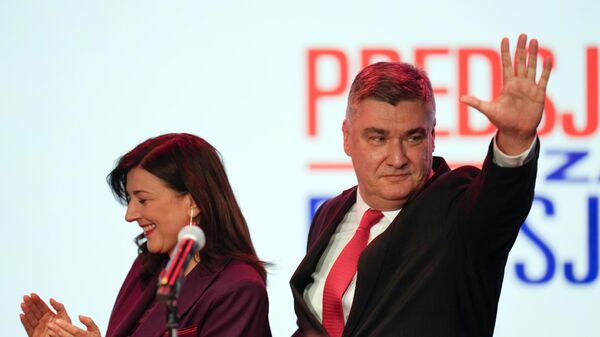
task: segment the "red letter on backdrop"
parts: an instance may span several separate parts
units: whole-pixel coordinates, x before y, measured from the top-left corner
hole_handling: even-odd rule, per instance
[[[469,61],[472,56],[477,56],[486,58],[489,62],[491,69],[492,99],[496,98],[500,94],[501,76],[501,63],[499,54],[495,50],[489,49],[459,49],[458,80],[458,97],[469,94]],[[464,136],[478,136],[487,135],[493,133],[495,129],[494,125],[490,123],[486,128],[479,130],[472,129],[469,119],[469,107],[465,104],[459,103],[458,109],[459,115],[459,121],[458,125],[459,135]]]
[[[347,85],[348,79],[348,68],[346,55],[341,50],[335,49],[308,49],[308,89],[308,135],[313,138],[317,133],[317,101],[323,97],[339,95],[343,93]],[[339,80],[336,86],[329,88],[322,88],[318,87],[317,65],[318,59],[324,57],[335,58],[339,67]]]
[[[586,53],[587,73],[586,80],[587,90],[586,94],[587,102],[586,106],[587,110],[586,124],[584,128],[580,130],[576,129],[574,123],[574,115],[565,113],[563,116],[563,123],[566,134],[576,137],[584,137],[593,134],[598,129],[598,115],[599,111],[598,100],[599,90],[598,75],[598,47],[588,47]]]
[[[420,48],[415,50],[415,66],[423,70],[427,71],[425,64],[426,59],[431,55],[449,55],[449,48],[440,48],[420,49]],[[444,95],[448,93],[448,87],[433,87],[433,92],[436,97],[436,100],[439,95]],[[436,127],[436,136],[449,136],[449,131]]]
[[[415,66],[421,69],[426,70],[425,62],[429,55],[449,55],[449,48],[432,48],[430,49],[415,49]],[[446,87],[433,87],[434,94],[448,94],[448,88]]]
[[[385,57],[388,61],[395,62],[400,62],[400,55],[396,51],[389,49],[363,49],[361,52],[361,70],[372,63],[372,59],[376,56],[381,56]]]

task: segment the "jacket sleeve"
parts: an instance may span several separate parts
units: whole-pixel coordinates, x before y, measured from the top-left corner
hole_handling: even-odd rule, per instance
[[[536,147],[534,158],[522,166],[511,168],[501,167],[493,163],[491,146],[481,171],[472,180],[459,202],[459,214],[461,235],[465,238],[469,255],[473,258],[475,262],[484,263],[492,259],[505,259],[513,245],[522,224],[530,211],[533,200],[537,170],[537,159],[539,155],[539,142]]]

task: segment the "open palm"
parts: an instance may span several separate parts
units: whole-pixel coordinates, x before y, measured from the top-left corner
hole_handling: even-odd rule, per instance
[[[551,68],[551,63],[549,59],[545,60],[542,73],[538,82],[536,82],[536,74],[538,47],[538,42],[534,38],[530,43],[528,56],[526,49],[527,38],[526,34],[521,34],[518,40],[514,66],[511,60],[508,38],[503,38],[501,45],[501,52],[503,75],[503,86],[500,94],[494,101],[486,102],[472,96],[465,96],[461,98],[462,102],[482,112],[498,130],[497,143],[506,154],[516,154],[522,152],[534,140],[536,133],[536,129],[541,120],[544,106],[547,85]]]

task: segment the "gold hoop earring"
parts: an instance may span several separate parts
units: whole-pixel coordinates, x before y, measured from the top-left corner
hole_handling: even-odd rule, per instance
[[[190,217],[189,224],[187,225],[192,226],[193,224],[193,208],[194,207],[190,206]]]

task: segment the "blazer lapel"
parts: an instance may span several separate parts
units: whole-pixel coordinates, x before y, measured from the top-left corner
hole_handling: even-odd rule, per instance
[[[222,264],[213,272],[209,271],[200,264],[199,264],[186,276],[182,285],[177,303],[178,315],[180,319],[186,315],[193,305],[205,292],[216,279],[219,274],[227,264],[229,260]],[[140,337],[161,336],[167,331],[166,324],[167,307],[165,303],[157,302],[153,306],[147,317],[130,337]],[[154,291],[157,291],[155,286]]]
[[[108,327],[107,336],[128,336],[132,329],[137,323],[149,305],[151,305],[155,295],[158,278],[158,274],[145,281],[141,280],[142,264],[139,256],[134,263],[123,285],[115,304],[111,318],[111,325]],[[161,265],[165,263],[166,259]]]

